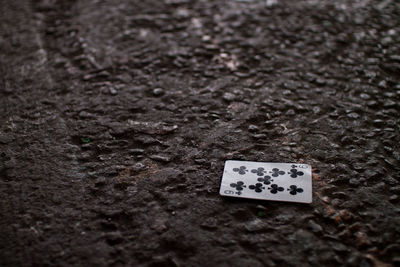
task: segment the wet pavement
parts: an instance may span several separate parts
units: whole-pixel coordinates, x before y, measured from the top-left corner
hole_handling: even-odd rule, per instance
[[[289,266],[400,266],[399,100],[400,96],[400,6],[399,1],[347,0],[212,1],[168,0],[129,1],[125,0],[43,0],[39,1],[15,0],[0,4],[0,246],[0,266],[7,266]],[[313,203],[305,204],[222,198],[218,193],[224,162],[230,159],[269,162],[293,162],[310,164],[313,168]]]

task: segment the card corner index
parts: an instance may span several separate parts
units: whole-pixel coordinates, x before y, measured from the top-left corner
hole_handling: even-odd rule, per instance
[[[219,195],[222,196],[235,196],[235,195],[234,191],[227,189],[223,189],[221,188],[219,192]]]
[[[301,165],[306,165],[308,167],[306,168],[312,170],[312,166],[309,164],[303,164]]]

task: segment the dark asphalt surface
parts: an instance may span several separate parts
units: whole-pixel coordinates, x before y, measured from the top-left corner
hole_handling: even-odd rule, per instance
[[[0,266],[363,266],[400,266],[399,104],[400,90],[400,2],[393,0],[296,0],[261,1],[119,0],[15,0],[1,2],[0,11]],[[217,194],[224,163],[228,159],[274,162],[309,163],[313,168],[313,200],[312,205],[222,198]]]

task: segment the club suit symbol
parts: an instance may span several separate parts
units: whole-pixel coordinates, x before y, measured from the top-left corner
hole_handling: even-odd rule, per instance
[[[241,195],[242,194],[242,190],[246,187],[244,184],[244,182],[240,181],[236,182],[238,183],[231,183],[230,186],[236,189],[239,192],[236,192],[237,195]]]
[[[263,176],[266,172],[264,168],[260,167],[256,169],[252,169],[251,172],[254,173],[255,173],[259,176]]]
[[[276,177],[278,177],[280,175],[284,175],[285,173],[284,171],[280,170],[277,168],[273,168],[271,172],[270,170],[271,176]]]
[[[262,182],[266,185],[272,184],[270,183],[274,181],[273,180],[270,176],[265,176],[263,177],[259,177],[257,180],[257,181]]]
[[[296,194],[304,192],[303,191],[303,189],[298,187],[295,185],[291,185],[287,190],[291,192],[288,192],[292,195],[296,195]]]
[[[258,193],[261,193],[265,187],[264,188],[262,183],[256,183],[255,185],[251,185],[250,184],[249,189],[253,190]]]
[[[241,175],[247,174],[245,173],[248,172],[247,168],[245,166],[241,166],[238,168],[233,168],[233,171],[236,172],[237,172]]]
[[[291,175],[289,176],[292,178],[297,178],[298,176],[302,176],[305,174],[301,171],[298,171],[298,170],[294,168],[290,170],[291,171],[287,173]]]
[[[279,192],[284,191],[284,188],[282,187],[280,187],[276,184],[272,184],[271,187],[268,188],[272,194],[277,194]]]

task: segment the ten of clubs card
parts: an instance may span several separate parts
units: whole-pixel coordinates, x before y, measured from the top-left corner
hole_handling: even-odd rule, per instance
[[[243,161],[227,160],[225,164],[220,190],[220,195],[234,197],[266,200],[308,203],[312,203],[312,181],[311,166],[306,164],[286,163],[275,163],[259,162]]]

